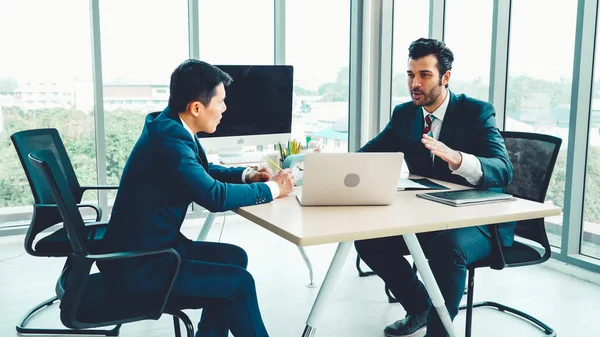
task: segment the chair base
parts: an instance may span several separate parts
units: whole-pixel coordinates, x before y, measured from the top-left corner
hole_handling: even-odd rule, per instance
[[[490,301],[484,301],[484,302],[473,303],[473,308],[484,307],[491,307],[503,312],[507,312],[523,319],[536,326],[544,331],[545,335],[552,337],[556,337],[556,332],[550,327],[536,318],[528,314],[513,308],[496,302]],[[460,310],[468,309],[466,305],[459,307],[459,311]]]
[[[398,303],[399,301],[392,295],[390,290],[388,286],[386,284],[385,286],[385,292],[388,298],[388,303]]]
[[[361,259],[359,255],[357,253],[356,264],[356,268],[360,277],[364,277],[368,276],[375,275],[375,272],[371,271],[366,271],[366,272],[362,270],[360,265]]]
[[[176,311],[168,312],[173,316],[174,328],[176,337],[181,337],[181,334],[179,321],[181,320],[183,322],[186,329],[186,336],[189,337],[194,337],[194,327],[191,321],[187,315],[180,310]]]
[[[33,328],[29,328],[25,327],[27,321],[42,309],[51,305],[55,302],[60,300],[55,296],[39,304],[29,311],[20,322],[16,326],[16,331],[21,334],[34,334],[57,335],[95,335],[118,336],[121,325],[117,325],[113,328],[109,330],[83,329],[55,329]]]

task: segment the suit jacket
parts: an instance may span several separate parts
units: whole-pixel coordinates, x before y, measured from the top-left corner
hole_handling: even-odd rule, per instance
[[[243,184],[241,176],[244,168],[227,168],[209,163],[203,150],[183,126],[177,113],[167,108],[163,111],[151,113],[146,118],[143,130],[128,159],[124,169],[110,220],[99,251],[106,252],[149,250],[173,248],[185,259],[184,236],[179,232],[189,206],[193,201],[212,212],[220,212],[244,206],[265,203],[273,200],[269,187],[264,183]],[[169,262],[159,258],[141,258],[134,261],[125,260],[112,263],[102,263],[98,266],[103,274],[117,277],[119,283],[146,284],[157,275],[165,275]]]
[[[456,95],[450,92],[450,100],[444,118],[438,140],[455,150],[474,155],[480,161],[483,175],[478,188],[501,189],[509,184],[512,179],[513,169],[505,147],[503,139],[496,126],[495,111],[491,104],[462,95]],[[391,120],[383,131],[358,151],[368,152],[403,152],[411,173],[418,175],[471,186],[464,178],[451,172],[447,163],[437,156],[432,162],[429,152],[421,142],[423,131],[424,121],[422,108],[411,102],[400,104],[395,107]],[[511,222],[497,225],[501,244],[509,246],[513,243],[515,222]],[[477,226],[485,235],[490,236],[491,226]]]

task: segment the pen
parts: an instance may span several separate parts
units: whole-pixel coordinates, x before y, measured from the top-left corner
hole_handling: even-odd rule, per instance
[[[285,158],[286,157],[282,146],[281,143],[278,143],[278,146],[280,154],[280,159],[283,161]]]
[[[270,158],[267,156],[265,157],[268,162],[273,165],[273,166],[281,171],[283,171],[283,169],[276,163]]]

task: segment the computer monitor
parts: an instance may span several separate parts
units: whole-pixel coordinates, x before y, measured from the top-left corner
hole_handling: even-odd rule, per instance
[[[215,65],[219,68],[230,75],[234,81],[225,89],[227,109],[224,113],[220,123],[213,134],[198,133],[204,147],[208,149],[217,149],[221,152],[240,152],[243,146],[256,145],[265,145],[288,141],[291,133],[293,98],[293,67],[285,65]]]

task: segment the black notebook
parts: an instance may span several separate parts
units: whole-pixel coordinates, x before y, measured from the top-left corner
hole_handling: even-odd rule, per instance
[[[460,190],[458,191],[451,191],[433,192],[417,194],[418,197],[442,203],[454,206],[462,206],[485,203],[505,201],[510,200],[514,200],[513,195],[485,190]]]

